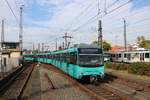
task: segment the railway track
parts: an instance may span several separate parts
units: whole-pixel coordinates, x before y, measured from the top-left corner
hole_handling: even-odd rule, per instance
[[[92,91],[93,91],[98,95],[102,96],[102,98],[101,96],[102,100],[126,100],[126,97],[122,97],[116,93],[111,91],[109,90],[111,89],[107,89],[102,85],[98,86],[90,85],[85,85],[86,87]]]
[[[150,99],[150,95],[149,97],[150,93],[150,84],[146,82],[147,83],[143,82],[142,82],[138,80],[136,81],[137,80],[133,80],[125,78],[117,77],[110,74],[106,74],[106,80],[111,80],[108,82],[112,84],[110,85],[115,85],[116,87],[120,87],[124,88],[128,89],[126,88],[130,89],[130,95],[132,93],[136,95],[134,96],[139,95],[141,96],[139,98],[146,100]]]
[[[84,91],[90,95],[91,95],[91,97],[97,100],[133,100],[133,98],[124,94],[123,94],[118,91],[112,89],[112,88],[101,84],[101,85],[96,86],[92,84],[87,84],[81,83],[74,79],[70,77],[66,74],[63,73],[63,72],[56,68],[49,65],[43,64],[43,67],[49,70],[53,71],[62,75],[74,84],[74,86],[75,86],[81,90]]]
[[[11,79],[6,81],[7,84],[5,86],[5,82],[3,86],[3,87],[0,92],[0,99],[11,99],[20,100],[22,96],[22,94],[26,86],[31,75],[34,68],[35,64],[29,64],[31,65],[27,65],[22,68],[22,70],[21,70],[15,74],[10,78]]]

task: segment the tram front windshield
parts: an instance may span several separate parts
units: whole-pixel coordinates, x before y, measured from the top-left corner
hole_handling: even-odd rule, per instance
[[[94,54],[81,54],[83,55],[79,55],[79,65],[83,67],[96,67],[104,65],[103,64],[103,59],[101,54],[96,55]]]

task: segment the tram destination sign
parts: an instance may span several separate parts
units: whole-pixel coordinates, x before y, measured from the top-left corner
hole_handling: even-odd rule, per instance
[[[102,50],[98,48],[79,48],[79,53],[81,53],[86,54],[84,53],[91,54],[98,54],[102,53]]]

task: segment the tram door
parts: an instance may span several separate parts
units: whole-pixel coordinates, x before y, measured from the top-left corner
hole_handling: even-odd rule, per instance
[[[140,53],[140,61],[144,61],[144,53]]]

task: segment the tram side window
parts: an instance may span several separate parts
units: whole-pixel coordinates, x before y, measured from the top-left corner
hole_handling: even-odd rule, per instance
[[[68,63],[69,63],[69,53],[64,53],[63,56],[63,62]]]
[[[63,62],[64,60],[63,56],[64,57],[63,55],[65,54],[60,54],[60,61]]]
[[[66,54],[64,54],[66,53],[62,54],[62,61],[65,62],[66,62]]]
[[[57,55],[55,53],[55,60],[57,60]]]
[[[121,54],[119,54],[119,58],[121,58]]]
[[[49,59],[51,59],[51,55],[49,55]]]
[[[77,55],[74,51],[73,53],[70,53],[70,64],[76,64],[77,60]]]
[[[46,54],[45,57],[46,58],[48,58]]]
[[[145,58],[150,58],[150,53],[145,53]]]
[[[62,57],[62,61],[65,62],[66,62],[66,54],[63,54]]]
[[[56,61],[58,59],[58,55],[56,53],[55,58]]]
[[[44,58],[47,58],[47,55],[44,55]]]
[[[57,60],[60,61],[60,54],[57,54]]]
[[[125,58],[127,58],[127,54],[125,52],[124,57]]]
[[[127,59],[130,60],[131,60],[131,54],[129,54],[131,53],[127,54]]]
[[[66,63],[70,63],[70,58],[69,53],[66,53]]]
[[[56,55],[54,55],[54,60],[56,60]]]

